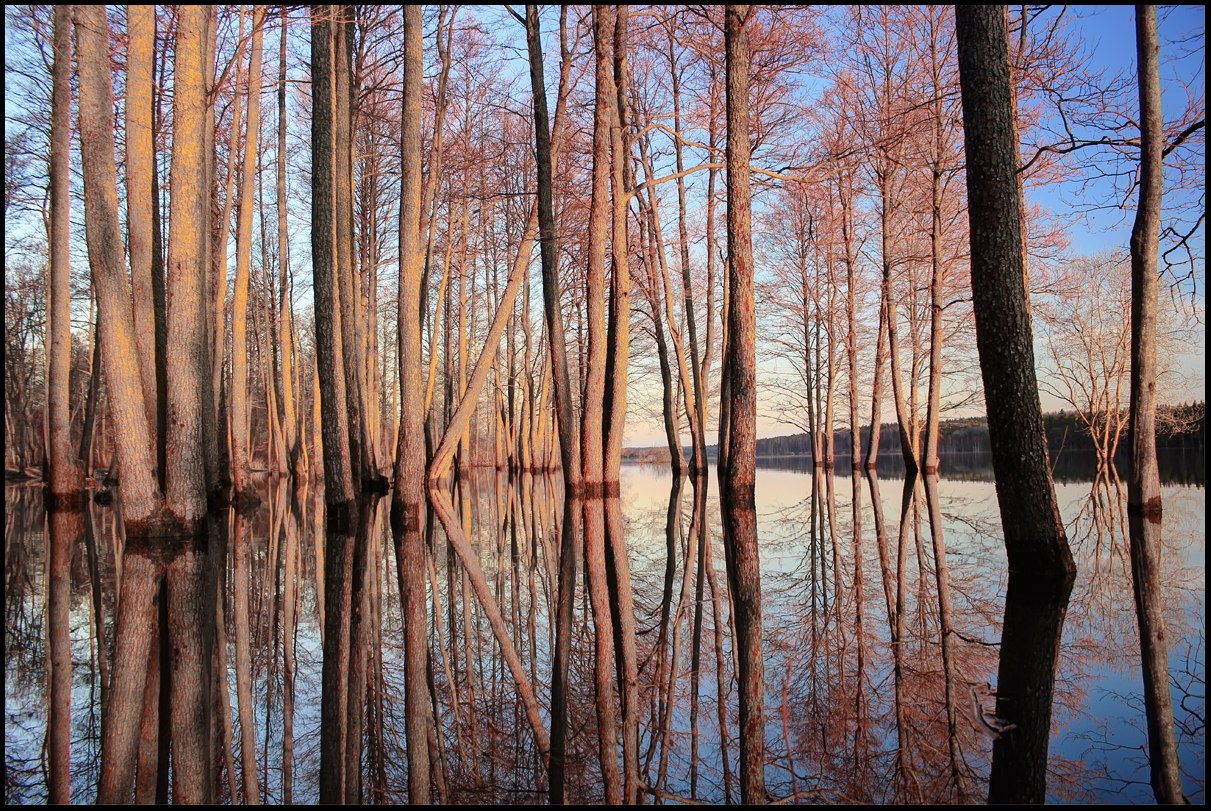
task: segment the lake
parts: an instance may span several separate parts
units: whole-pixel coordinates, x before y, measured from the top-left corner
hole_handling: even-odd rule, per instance
[[[755,484],[764,630],[766,786],[772,798],[806,802],[947,802],[985,799],[996,729],[995,696],[1008,575],[988,458],[944,458],[938,490],[950,599],[940,600],[936,549],[921,481],[906,493],[903,474],[881,464],[878,477],[827,474],[797,460],[761,460]],[[323,557],[334,545],[326,531],[322,490],[261,479],[257,509],[216,517],[201,564],[220,599],[205,602],[204,661],[213,762],[209,776],[224,801],[242,801],[253,784],[265,802],[317,802],[322,748],[337,731],[323,724],[326,590],[344,586],[351,617],[341,667],[353,711],[341,732],[347,797],[378,803],[407,801],[401,599],[387,498],[365,504],[358,522],[350,580],[325,583]],[[43,509],[40,485],[5,488],[5,802],[45,803],[51,774],[69,774],[72,802],[94,801],[101,773],[104,702],[120,693],[114,631],[120,571],[130,565],[114,508],[90,501],[83,514],[52,520]],[[664,465],[624,465],[618,502],[630,558],[639,672],[639,763],[649,800],[739,801],[737,685],[716,481],[712,470],[702,515],[691,480],[673,481]],[[1126,484],[1068,464],[1055,488],[1078,570],[1064,620],[1056,675],[1047,774],[1049,802],[1151,802],[1137,633],[1126,532]],[[545,802],[546,774],[513,676],[469,578],[431,517],[427,573],[435,787],[442,802]],[[478,470],[452,497],[543,715],[549,722],[562,487],[551,477]],[[1205,735],[1205,496],[1202,464],[1183,464],[1164,486],[1164,577],[1172,693],[1187,796],[1203,802]],[[592,621],[582,571],[575,600],[570,662],[567,780],[569,801],[600,802],[602,792],[594,693]],[[698,557],[693,542],[704,519],[709,554]],[[942,657],[943,613],[951,642],[948,667]],[[137,776],[154,793],[156,768]]]

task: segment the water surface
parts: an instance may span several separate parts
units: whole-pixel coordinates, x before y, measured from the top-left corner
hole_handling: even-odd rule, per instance
[[[985,458],[945,463],[938,492],[949,581],[950,668],[944,667],[935,547],[921,482],[905,493],[903,474],[827,475],[797,461],[772,461],[758,471],[756,494],[764,614],[766,783],[772,798],[812,801],[929,802],[986,798],[1007,573],[995,494]],[[255,762],[257,791],[266,802],[318,801],[322,739],[334,731],[320,723],[324,686],[324,557],[334,538],[325,532],[322,492],[313,486],[294,492],[277,480],[261,482],[262,505],[248,515],[227,514],[214,522],[208,557],[217,596],[206,659],[215,699],[206,706],[215,741],[211,774],[220,799],[242,801],[249,790],[243,764]],[[625,466],[618,500],[630,555],[639,661],[640,766],[650,799],[738,801],[737,688],[716,483],[712,474],[702,516],[691,480],[673,481],[663,466]],[[67,767],[74,803],[95,800],[101,767],[102,698],[115,671],[115,616],[123,539],[113,509],[92,503],[74,520],[55,522],[43,512],[40,487],[8,486],[5,493],[5,801],[46,802],[49,776]],[[1126,532],[1126,486],[1113,477],[1069,473],[1056,479],[1059,502],[1078,567],[1060,643],[1047,772],[1049,801],[1150,802],[1142,694]],[[544,801],[547,779],[518,692],[479,600],[436,520],[427,527],[430,662],[437,727],[435,784],[446,802]],[[350,767],[346,795],[377,803],[407,800],[400,586],[386,502],[367,502],[350,546],[361,551],[349,572],[346,668],[352,712],[341,742]],[[452,499],[548,723],[562,491],[552,478],[482,471],[456,489]],[[1164,486],[1164,568],[1173,696],[1187,796],[1202,802],[1204,775],[1205,506],[1202,479],[1183,464],[1181,480]],[[602,795],[594,698],[592,620],[581,574],[575,605],[569,684],[568,795],[571,800],[599,801]],[[70,650],[70,693],[52,690],[50,675]],[[68,724],[70,760],[64,765],[47,735]],[[710,544],[700,566],[694,546],[701,518]]]

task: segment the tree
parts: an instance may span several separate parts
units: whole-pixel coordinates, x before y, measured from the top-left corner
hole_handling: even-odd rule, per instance
[[[1158,803],[1184,802],[1170,690],[1161,567],[1161,528],[1162,506],[1156,454],[1156,425],[1158,274],[1160,219],[1164,182],[1163,154],[1166,146],[1159,74],[1159,52],[1155,6],[1136,5],[1136,22],[1141,152],[1138,208],[1131,236],[1131,347],[1130,422],[1131,462],[1128,484],[1128,506],[1133,586],[1138,618],[1149,743],[1151,782]]]
[[[243,166],[237,229],[237,261],[232,310],[232,374],[230,400],[231,410],[233,484],[237,500],[248,501],[255,499],[249,476],[250,437],[249,430],[247,322],[252,246],[252,225],[259,144],[261,80],[265,7],[260,5],[253,11],[251,57],[245,90],[246,106]]]
[[[316,308],[315,317],[317,367],[321,398],[325,499],[330,506],[347,504],[354,499],[354,481],[350,453],[345,371],[343,362],[339,278],[337,268],[334,183],[336,167],[333,138],[334,108],[337,103],[334,76],[332,7],[314,7],[312,11],[311,59],[313,95],[312,134],[312,250]]]
[[[745,803],[766,802],[764,775],[764,666],[762,656],[762,611],[754,493],[756,458],[756,378],[755,323],[752,255],[749,120],[749,51],[746,25],[752,14],[751,6],[728,5],[725,18],[726,67],[728,284],[729,300],[726,356],[723,373],[727,381],[729,427],[726,465],[721,461],[720,474],[727,570],[733,598],[740,691],[741,800]]]
[[[118,458],[121,469],[123,516],[128,535],[142,533],[159,509],[161,496],[152,449],[152,431],[148,421],[140,372],[142,368],[137,344],[118,213],[117,176],[114,144],[112,75],[108,47],[108,26],[103,7],[75,6],[73,12],[75,21],[82,157],[84,174],[86,239],[100,316],[102,349]]]
[[[71,345],[70,312],[70,209],[71,7],[56,6],[54,12],[54,60],[53,67],[50,207],[50,266],[48,275],[47,324],[48,373],[46,377],[48,417],[49,490],[54,502],[79,496],[82,480],[71,445],[70,384]]]
[[[1020,727],[1014,736],[997,739],[988,796],[991,802],[1041,802],[1045,797],[1047,744],[1050,730],[1051,698],[1062,619],[1075,569],[1059,513],[1049,467],[1035,372],[1030,323],[1026,308],[1020,232],[1020,199],[1015,178],[1017,167],[1004,8],[989,6],[957,6],[956,27],[966,148],[972,280],[978,350],[983,379],[995,478],[1010,573],[998,684],[998,715]],[[1054,610],[1035,612],[1044,604]]]

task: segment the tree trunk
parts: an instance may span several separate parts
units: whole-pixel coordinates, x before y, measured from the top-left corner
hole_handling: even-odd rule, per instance
[[[1059,610],[1045,612],[1052,620],[1025,634],[1010,621],[1010,602],[1007,598],[998,683],[998,716],[1020,728],[995,742],[989,793],[990,802],[1042,802],[1045,797],[1047,745],[1054,674],[1054,657],[1075,567],[1060,519],[1051,478],[1036,381],[1030,323],[1026,311],[1020,232],[1020,200],[1014,178],[1018,160],[1014,147],[1012,94],[1010,90],[1006,22],[1002,8],[987,6],[961,6],[956,9],[956,26],[966,141],[972,284],[978,348],[983,378],[996,485],[1009,564],[1011,598],[1015,583],[1028,579],[1057,599]],[[1019,672],[1024,660],[1037,660],[1042,666],[1049,657],[1053,668],[1030,668],[1030,675]],[[1034,604],[1050,603],[1050,596]]]
[[[157,395],[155,325],[155,300],[153,288],[153,193],[152,176],[155,171],[155,159],[153,122],[153,71],[155,28],[155,6],[131,6],[127,9],[128,40],[125,114],[126,138],[127,227],[133,298],[133,312],[149,426],[157,426]]]
[[[403,117],[401,137],[402,163],[399,245],[400,268],[398,302],[400,400],[401,404],[399,442],[395,463],[395,485],[392,507],[392,525],[399,561],[402,598],[404,604],[408,774],[410,803],[429,803],[430,777],[428,745],[427,626],[425,606],[424,549],[420,526],[424,497],[425,456],[421,329],[419,313],[424,256],[420,230],[421,209],[423,54],[421,9],[415,5],[405,8],[405,31]]]
[[[170,220],[171,239],[168,266],[168,288],[171,292],[168,313],[167,366],[174,371],[168,380],[167,473],[167,504],[171,512],[189,529],[199,521],[206,512],[206,490],[203,442],[203,395],[201,383],[207,360],[204,296],[203,232],[209,197],[207,187],[203,185],[205,92],[203,68],[207,9],[192,7],[183,9],[178,17],[174,72],[174,125]]]
[[[1004,19],[996,10],[959,8],[957,22],[965,129],[967,136],[969,213],[972,249],[972,282],[978,346],[988,412],[990,439],[1010,569],[1056,575],[1073,572],[1074,566],[1058,513],[1047,457],[1035,371],[1031,332],[1025,309],[1019,234],[1019,200],[1013,179],[1017,164],[1012,142],[1012,118]]]
[[[55,6],[54,13],[51,119],[50,252],[47,304],[47,342],[48,371],[46,377],[47,428],[49,452],[49,507],[66,506],[63,502],[77,500],[82,485],[81,474],[71,447],[70,375],[71,367],[70,286],[70,212],[71,6]],[[60,794],[60,801],[70,799]]]
[[[377,462],[372,455],[371,438],[368,432],[364,394],[363,355],[361,349],[363,328],[358,279],[354,269],[353,188],[353,109],[355,93],[352,59],[353,33],[353,7],[348,5],[332,6],[335,13],[333,44],[335,92],[334,141],[335,168],[334,189],[336,278],[341,312],[342,348],[351,466],[355,491],[359,491]]]
[[[233,482],[236,500],[251,501],[256,499],[249,477],[250,438],[249,433],[247,320],[251,262],[252,220],[259,149],[260,100],[265,6],[257,6],[253,14],[251,56],[245,91],[247,114],[245,118],[245,142],[242,179],[237,224],[237,260],[232,311],[232,374],[230,396],[231,412]]]
[[[321,398],[325,499],[330,506],[349,503],[354,497],[354,484],[350,451],[342,342],[339,276],[337,269],[334,181],[335,163],[333,136],[334,107],[336,103],[334,78],[332,6],[313,7],[311,47],[313,100],[312,141],[312,250],[315,293],[316,359]]]
[[[289,236],[287,223],[286,156],[286,73],[287,11],[284,6],[282,12],[277,95],[278,105],[276,165],[276,189],[279,289],[278,345],[281,351],[279,386],[279,401],[290,469],[297,481],[302,476],[302,463],[299,442],[299,426],[296,412],[294,355],[293,348],[293,314],[289,280],[290,269]]]
[[[1139,200],[1130,243],[1132,281],[1130,415],[1131,458],[1128,499],[1132,572],[1140,638],[1152,788],[1158,803],[1180,803],[1184,800],[1170,688],[1164,609],[1164,587],[1162,567],[1162,503],[1156,453],[1156,345],[1160,216],[1163,190],[1163,153],[1165,142],[1159,74],[1159,51],[1155,6],[1136,5],[1136,30],[1141,137],[1140,182]]]
[[[161,497],[152,450],[152,434],[147,419],[131,302],[131,288],[127,280],[119,218],[114,140],[112,77],[108,45],[109,30],[103,7],[73,6],[75,18],[78,78],[80,82],[79,121],[85,188],[85,221],[89,258],[98,303],[107,383],[109,409],[118,436],[116,444],[122,472],[122,496],[123,518],[129,536],[140,532],[159,507]]]
[[[727,463],[720,471],[728,573],[733,599],[739,669],[739,696],[742,803],[766,802],[764,771],[764,666],[762,656],[762,621],[760,575],[754,495],[755,470],[756,370],[755,323],[751,229],[750,147],[749,142],[749,49],[746,24],[753,11],[749,6],[728,5],[725,18],[727,105],[727,217],[729,256],[729,304],[727,372],[729,391],[729,427]]]

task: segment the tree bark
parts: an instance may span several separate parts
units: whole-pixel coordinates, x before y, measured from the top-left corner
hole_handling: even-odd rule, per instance
[[[339,276],[337,269],[334,181],[335,165],[333,130],[335,98],[332,6],[319,6],[312,9],[311,51],[313,96],[312,142],[312,246],[315,298],[317,372],[320,383],[325,496],[328,506],[346,504],[354,499],[354,484],[350,451],[342,342]]]
[[[1159,232],[1163,187],[1163,153],[1165,142],[1159,74],[1159,50],[1155,6],[1136,5],[1136,34],[1141,136],[1140,183],[1139,200],[1130,242],[1132,285],[1130,411],[1131,462],[1128,483],[1128,509],[1133,585],[1138,621],[1148,730],[1151,783],[1158,803],[1182,803],[1184,799],[1171,696],[1164,611],[1164,585],[1162,567],[1162,503],[1156,453],[1156,405],[1157,367],[1156,348]]]
[[[131,302],[131,289],[127,279],[118,211],[117,180],[114,142],[112,76],[108,45],[109,30],[103,7],[75,6],[73,10],[76,31],[77,69],[80,84],[79,119],[85,189],[85,219],[88,250],[99,310],[109,406],[117,436],[116,447],[121,468],[123,519],[129,535],[143,529],[160,506],[161,498],[145,404]]]
[[[1046,791],[1046,763],[1055,657],[1075,567],[1059,515],[1047,457],[1035,372],[1030,324],[1026,309],[1020,233],[1020,200],[1015,179],[1018,160],[1013,138],[1013,101],[1010,87],[1006,22],[1002,7],[960,5],[956,10],[956,27],[966,143],[972,282],[978,348],[985,393],[996,486],[1011,576],[998,677],[998,716],[1019,727],[995,742],[989,792],[989,802],[1043,802]],[[1014,602],[1015,590],[1023,597]]]
[[[250,437],[249,430],[247,320],[251,262],[252,220],[259,147],[260,100],[265,6],[257,6],[253,13],[251,55],[246,85],[245,147],[237,226],[237,260],[232,309],[232,378],[230,395],[231,415],[233,484],[237,500],[248,501],[255,499],[249,476]]]
[[[739,673],[739,696],[742,803],[766,802],[764,771],[764,666],[762,656],[762,610],[754,492],[755,473],[756,367],[754,298],[752,257],[749,119],[749,48],[746,24],[753,12],[749,6],[728,5],[725,17],[727,145],[727,217],[729,256],[729,304],[727,369],[729,405],[728,451],[726,465],[720,469],[727,569],[733,598]]]
[[[49,506],[59,506],[59,502],[77,499],[82,486],[81,473],[71,446],[70,375],[71,367],[70,288],[70,201],[71,79],[71,6],[55,6],[54,13],[51,116],[50,201],[50,264],[48,276],[47,315],[47,341],[48,371],[46,377],[46,397],[48,417]]]

